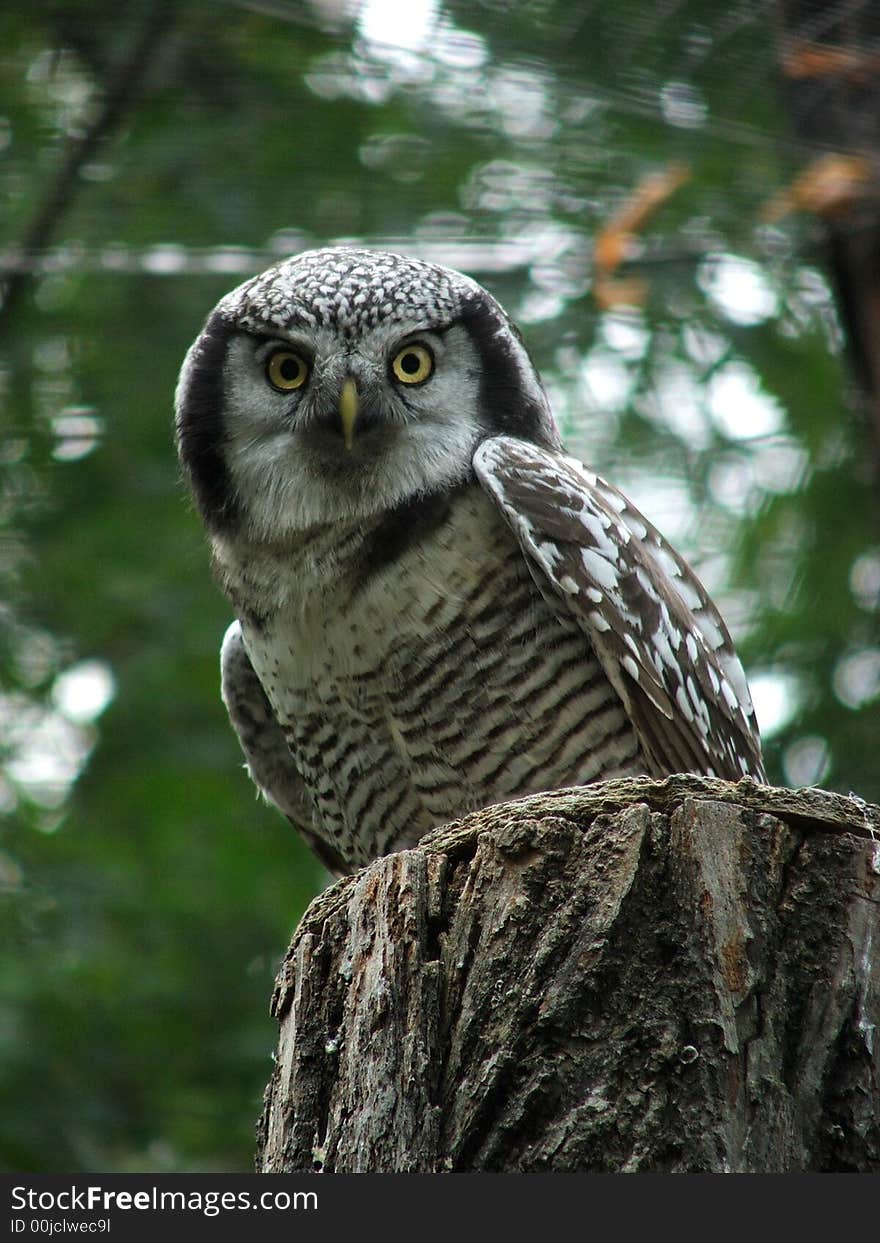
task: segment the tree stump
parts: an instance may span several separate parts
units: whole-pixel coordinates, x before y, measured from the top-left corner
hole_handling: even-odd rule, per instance
[[[306,911],[278,976],[273,1002],[281,1037],[259,1129],[258,1169],[265,1172],[614,1171],[694,1172],[869,1171],[880,1166],[880,808],[820,790],[796,791],[677,775],[665,780],[631,779],[544,794],[487,809],[428,835],[416,848],[388,856],[328,889]]]

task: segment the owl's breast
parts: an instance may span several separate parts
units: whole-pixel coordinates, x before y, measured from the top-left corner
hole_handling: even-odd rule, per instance
[[[271,702],[314,801],[320,830],[345,850],[368,858],[413,842],[433,826],[482,806],[521,794],[638,769],[636,741],[619,700],[606,679],[584,633],[564,610],[548,602],[536,587],[522,553],[484,494],[474,489],[457,498],[445,521],[359,583],[340,578],[278,612],[262,629],[243,627],[250,658]]]

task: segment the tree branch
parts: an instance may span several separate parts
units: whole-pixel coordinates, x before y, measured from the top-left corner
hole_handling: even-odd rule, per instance
[[[120,59],[108,80],[101,105],[91,122],[81,131],[71,132],[62,160],[21,240],[4,258],[4,272],[0,290],[0,324],[18,303],[33,275],[36,259],[46,248],[75,195],[83,168],[93,157],[100,143],[116,130],[136,100],[159,47],[174,26],[174,14],[180,11],[168,0],[154,0],[147,13],[130,49]]]

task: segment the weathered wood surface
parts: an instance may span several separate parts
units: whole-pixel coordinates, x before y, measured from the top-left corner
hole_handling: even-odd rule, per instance
[[[272,1008],[281,1023],[277,1058],[259,1130],[258,1169],[277,1171],[761,1171],[880,1170],[880,808],[818,790],[794,791],[690,777],[627,780],[541,795],[486,810],[428,835],[417,848],[386,857],[321,894],[301,921],[277,982]]]

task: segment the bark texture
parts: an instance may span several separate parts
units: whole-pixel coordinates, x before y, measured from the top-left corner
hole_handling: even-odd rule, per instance
[[[321,894],[304,916],[279,975],[272,1004],[281,1027],[277,1058],[259,1129],[258,1168],[264,1171],[869,1171],[880,1165],[880,808],[818,790],[794,791],[681,776],[659,781],[636,779],[541,795],[488,809],[427,836],[417,848],[386,857]]]

